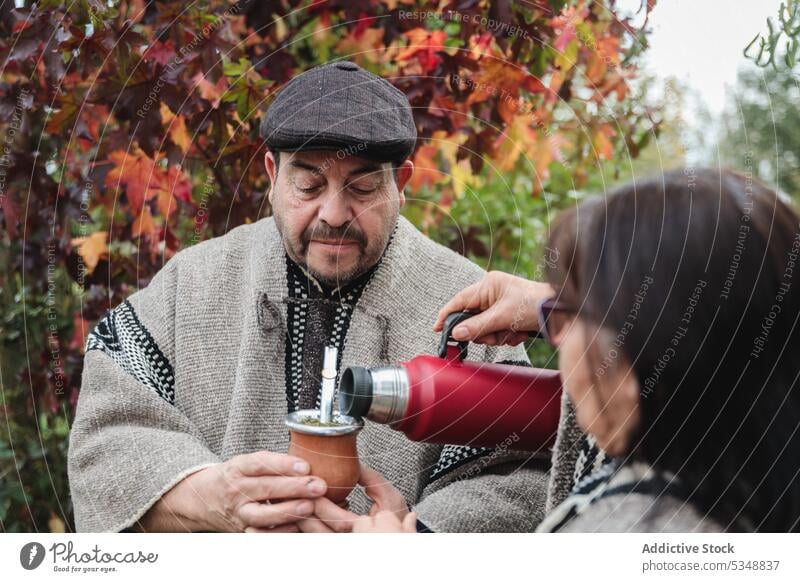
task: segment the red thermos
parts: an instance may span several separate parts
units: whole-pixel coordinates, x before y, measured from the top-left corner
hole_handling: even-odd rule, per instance
[[[452,343],[450,333],[453,327],[475,313],[461,312],[449,315],[444,326],[438,356],[421,355],[397,366],[374,368],[349,367],[343,371],[340,382],[339,401],[341,413],[358,418],[365,417],[376,422],[388,424],[412,440],[432,443],[492,447],[512,442],[509,448],[532,451],[554,444],[560,413],[561,382],[557,371],[520,366],[464,361],[467,342]]]

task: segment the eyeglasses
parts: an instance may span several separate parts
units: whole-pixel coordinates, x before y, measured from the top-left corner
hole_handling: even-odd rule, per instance
[[[557,345],[555,339],[561,332],[566,324],[574,317],[575,309],[563,302],[558,301],[554,298],[550,298],[541,301],[538,306],[539,332],[540,336],[553,346]]]

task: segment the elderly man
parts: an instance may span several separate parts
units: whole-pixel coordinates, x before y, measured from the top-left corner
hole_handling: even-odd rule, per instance
[[[403,190],[414,170],[409,158],[416,142],[416,130],[407,99],[388,82],[346,61],[312,69],[292,80],[277,96],[262,124],[273,215],[180,252],[167,263],[148,286],[106,314],[87,341],[83,384],[71,434],[68,469],[78,531],[322,531],[348,529],[337,517],[342,510],[322,498],[327,484],[309,474],[308,463],[286,454],[289,436],[282,420],[288,411],[318,407],[324,346],[338,347],[338,367],[386,365],[434,351],[438,338],[430,329],[437,312],[455,292],[482,278],[482,269],[425,237],[398,213],[405,202]],[[549,453],[530,454],[415,443],[388,427],[368,422],[359,438],[359,455],[364,465],[361,484],[347,499],[351,511],[364,514],[373,505],[405,514],[413,506],[421,527],[436,531],[532,531],[543,516]],[[470,346],[470,359],[528,363],[523,349]],[[380,486],[385,478],[396,488]]]

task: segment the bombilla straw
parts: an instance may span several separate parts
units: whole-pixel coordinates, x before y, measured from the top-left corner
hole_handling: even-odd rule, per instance
[[[320,408],[320,422],[325,423],[332,423],[336,373],[336,367],[338,351],[336,347],[325,347],[323,368],[322,373],[322,384]]]

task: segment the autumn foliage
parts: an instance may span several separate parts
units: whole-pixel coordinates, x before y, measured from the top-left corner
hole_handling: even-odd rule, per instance
[[[0,3],[0,200],[2,208],[2,387],[9,430],[0,435],[0,522],[6,531],[71,528],[64,461],[69,424],[78,395],[85,337],[104,312],[143,285],[180,249],[270,214],[258,124],[277,89],[304,69],[335,59],[349,59],[389,79],[409,97],[421,139],[413,158],[418,169],[410,185],[407,215],[430,235],[486,265],[532,271],[534,251],[550,212],[587,185],[603,161],[635,154],[654,129],[650,111],[628,98],[644,33],[618,14],[613,4],[579,0],[428,2],[385,0],[374,2],[180,2],[107,2],[92,0],[65,3],[43,0],[33,8],[14,9],[11,2]]]

